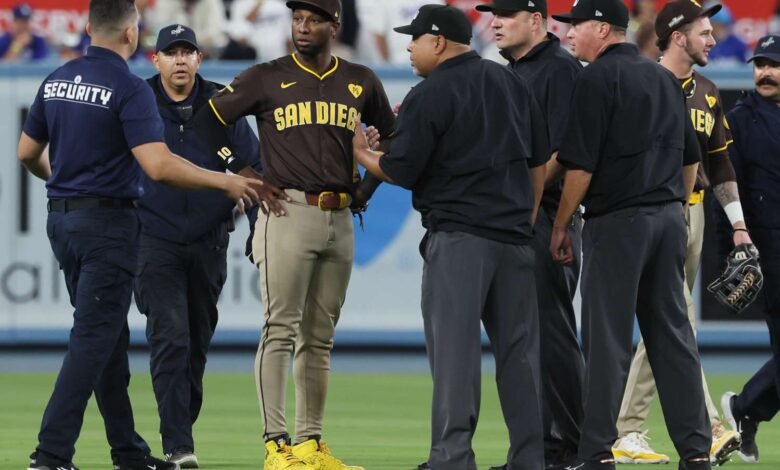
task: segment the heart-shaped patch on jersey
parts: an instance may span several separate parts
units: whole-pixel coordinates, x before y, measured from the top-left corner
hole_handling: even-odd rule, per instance
[[[348,84],[348,89],[352,95],[356,98],[357,98],[361,95],[363,91],[363,87],[359,85],[353,84]]]

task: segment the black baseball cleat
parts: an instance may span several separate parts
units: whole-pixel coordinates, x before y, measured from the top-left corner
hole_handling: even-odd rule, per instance
[[[62,460],[40,451],[35,451],[30,456],[30,462],[27,470],[79,470],[73,463]]]
[[[156,458],[150,455],[148,455],[142,458],[132,459],[114,459],[114,470],[180,470],[181,468],[179,464],[174,462],[170,462]]]
[[[735,453],[744,461],[748,463],[757,463],[759,459],[759,451],[756,442],[756,437],[758,426],[758,421],[752,419],[748,416],[740,415],[735,411],[736,394],[732,392],[726,392],[721,399],[721,406],[723,410],[724,416],[730,427],[740,433],[741,437],[741,444],[739,450]]]
[[[420,464],[416,467],[416,470],[430,470],[430,467],[428,462],[427,461]]]
[[[489,470],[507,470],[507,464],[503,464],[505,465],[498,466],[494,466],[489,468]]]

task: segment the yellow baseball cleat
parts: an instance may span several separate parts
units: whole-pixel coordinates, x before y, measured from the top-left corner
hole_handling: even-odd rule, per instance
[[[312,470],[312,468],[304,463],[293,454],[292,448],[281,439],[278,443],[274,441],[269,441],[265,443],[266,455],[264,463],[264,470]]]
[[[712,444],[710,452],[710,456],[711,464],[715,466],[721,466],[730,460],[732,454],[741,448],[742,440],[740,434],[734,431],[727,429],[719,422],[712,426]]]
[[[645,464],[668,464],[670,460],[668,455],[655,452],[650,446],[648,442],[647,431],[641,433],[637,432],[632,432],[623,437],[618,439],[613,445],[612,450],[613,455],[617,463]]]
[[[293,446],[292,451],[295,456],[306,464],[311,468],[317,470],[364,470],[364,467],[346,465],[332,455],[327,445],[322,441],[311,439],[302,443]]]

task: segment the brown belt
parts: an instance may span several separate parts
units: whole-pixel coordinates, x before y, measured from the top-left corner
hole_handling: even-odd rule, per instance
[[[349,193],[325,191],[318,193],[305,193],[306,202],[310,205],[315,206],[324,211],[337,210],[343,209],[349,207],[352,201],[352,197]]]

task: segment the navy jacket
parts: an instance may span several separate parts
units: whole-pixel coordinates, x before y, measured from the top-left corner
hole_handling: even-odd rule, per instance
[[[766,100],[753,90],[744,95],[726,116],[733,136],[733,142],[729,147],[729,152],[737,177],[746,222],[749,228],[759,228],[780,229],[780,153],[780,107],[775,103]]]
[[[146,177],[143,183],[144,195],[138,202],[139,215],[142,223],[142,231],[147,235],[179,243],[191,243],[219,228],[223,224],[232,224],[232,210],[235,204],[220,191],[187,191],[160,184]],[[157,105],[165,127],[165,141],[172,152],[203,168],[223,172],[224,168],[216,157],[209,154],[195,133],[191,119],[201,106],[208,105],[208,99],[217,92],[219,85],[205,80],[200,75],[196,75],[196,84],[193,90],[195,95],[181,103],[174,103],[162,89],[159,74],[147,80],[156,97]],[[244,118],[230,127],[231,139],[237,154],[247,159],[255,169],[260,170],[259,161],[258,139]],[[191,104],[193,108],[188,114],[180,113],[178,107]]]

